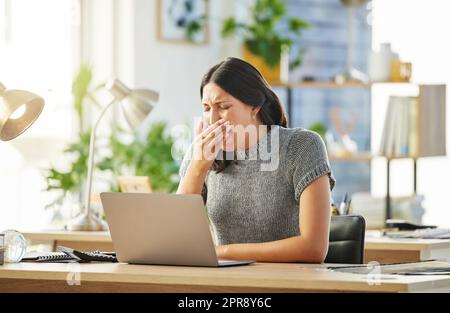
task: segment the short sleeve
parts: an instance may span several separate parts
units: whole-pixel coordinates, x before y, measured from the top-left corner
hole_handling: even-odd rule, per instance
[[[290,140],[288,147],[288,161],[290,165],[295,194],[296,201],[299,201],[302,192],[315,180],[321,176],[326,175],[328,176],[330,184],[330,190],[333,190],[336,182],[331,169],[329,162],[325,145],[321,137],[315,132],[299,128],[295,131]]]

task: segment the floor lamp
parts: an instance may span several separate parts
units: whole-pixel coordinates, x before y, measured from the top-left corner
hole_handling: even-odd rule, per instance
[[[150,113],[153,108],[153,103],[157,103],[159,96],[158,92],[146,89],[130,89],[118,79],[114,79],[106,86],[114,98],[104,108],[97,119],[91,131],[88,164],[87,184],[84,205],[80,214],[67,225],[68,230],[99,231],[104,229],[104,223],[95,215],[90,211],[90,205],[92,186],[92,181],[94,166],[94,151],[95,147],[96,131],[101,120],[106,112],[114,103],[119,102],[121,103],[124,115],[127,122],[132,129],[137,128],[146,118]]]

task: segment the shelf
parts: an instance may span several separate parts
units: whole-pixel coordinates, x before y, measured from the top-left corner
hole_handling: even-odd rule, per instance
[[[412,157],[414,156],[389,156],[391,157],[383,156],[379,156],[389,160],[395,160],[408,159],[417,160],[421,157],[416,156]]]
[[[313,81],[309,82],[297,82],[281,83],[273,84],[274,87],[291,88],[324,88],[329,89],[350,88],[368,88],[372,85],[370,83],[352,82],[350,82],[342,84],[338,84],[334,82],[330,81]]]
[[[338,83],[331,81],[298,81],[300,82],[277,83],[272,84],[273,87],[288,88],[320,88],[329,89],[352,88],[369,88],[375,85],[383,84],[400,85],[418,85],[418,83],[410,82],[395,82],[389,81],[369,82],[365,83],[361,82],[347,82],[338,84]]]
[[[357,153],[359,154],[347,155],[329,155],[329,160],[332,161],[369,161],[373,159],[374,155],[373,155],[369,153]]]
[[[388,157],[380,155],[376,155],[369,153],[356,153],[358,154],[350,155],[329,155],[329,157],[328,157],[330,161],[371,161],[372,159],[379,158],[383,158],[391,161],[392,160],[409,159],[416,160],[420,157],[406,156],[392,156]]]

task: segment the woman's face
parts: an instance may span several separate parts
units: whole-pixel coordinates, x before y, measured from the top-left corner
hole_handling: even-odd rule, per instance
[[[224,149],[226,151],[232,151],[238,149],[242,149],[240,142],[242,141],[237,139],[242,136],[246,136],[243,131],[244,128],[250,125],[257,126],[261,124],[256,114],[258,113],[260,107],[253,107],[242,102],[231,95],[214,83],[210,82],[204,86],[203,91],[202,105],[203,107],[203,122],[206,127],[216,122],[217,120],[222,119],[229,121],[233,129],[233,140],[225,140]],[[235,127],[237,126],[244,126],[242,127]]]

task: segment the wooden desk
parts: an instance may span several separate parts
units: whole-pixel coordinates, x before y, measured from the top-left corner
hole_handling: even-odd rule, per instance
[[[25,263],[0,265],[0,292],[153,292],[312,292],[421,292],[425,291],[438,292],[450,292],[450,276],[410,276],[380,275],[381,284],[370,285],[366,275],[329,271],[322,265],[315,265],[272,263],[257,263],[246,266],[218,268],[141,265],[136,265],[107,263],[103,264]],[[75,284],[69,285],[67,280],[74,282],[80,281],[79,285]]]
[[[432,259],[442,259],[450,261],[450,240],[424,239],[392,239],[385,237],[377,238],[371,237],[367,237],[365,243],[365,263],[372,261],[376,261],[382,264],[388,263],[414,262]],[[42,232],[24,232],[24,236],[33,243],[44,243],[51,244],[53,251],[59,245],[65,245],[80,250],[91,250],[114,251],[109,232],[94,232],[72,231],[44,231]]]
[[[365,251],[364,262],[376,261],[382,264],[385,263],[412,262],[434,259],[440,259],[450,261],[450,240],[446,239],[394,239],[386,237],[374,238],[367,237],[365,241]]]

